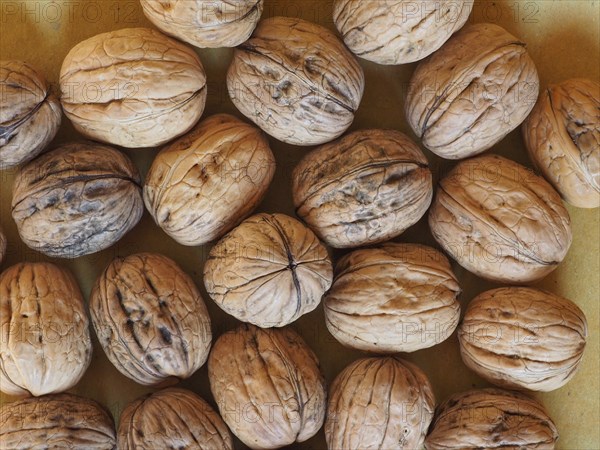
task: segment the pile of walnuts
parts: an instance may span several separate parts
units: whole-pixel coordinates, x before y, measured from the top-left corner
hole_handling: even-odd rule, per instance
[[[66,55],[60,73],[59,100],[38,71],[21,61],[1,61],[0,170],[19,165],[12,190],[12,218],[24,244],[50,258],[79,258],[109,248],[136,227],[146,208],[157,226],[181,246],[213,244],[203,269],[204,290],[215,304],[242,324],[215,337],[209,311],[193,278],[168,256],[145,252],[117,256],[97,275],[87,303],[75,276],[55,262],[21,261],[0,274],[0,390],[21,399],[1,406],[0,447],[14,449],[59,447],[96,449],[181,448],[234,449],[234,436],[251,448],[279,448],[308,440],[323,428],[329,449],[554,448],[559,432],[541,404],[524,391],[550,391],[562,387],[577,373],[586,347],[587,323],[584,312],[571,300],[521,284],[536,282],[555,270],[567,256],[573,237],[570,217],[562,199],[582,209],[600,207],[600,84],[584,79],[572,79],[540,91],[538,72],[523,42],[495,24],[467,24],[473,1],[438,1],[422,18],[408,13],[406,0],[335,0],[333,18],[339,34],[304,20],[280,16],[261,20],[263,0],[209,2],[202,0],[169,2],[141,0],[144,13],[157,28],[127,28],[100,34],[79,43]],[[395,65],[418,61],[404,104],[406,120],[420,142],[394,130],[372,129],[349,132],[365,91],[365,76],[358,57],[380,64]],[[95,401],[65,393],[79,382],[93,358],[90,323],[107,358],[127,378],[156,390],[126,406],[116,427],[109,412]],[[436,406],[434,388],[423,370],[397,355],[438,345],[456,332],[464,365],[496,387],[459,393]],[[343,346],[370,353],[346,367],[328,384],[316,354],[289,325],[322,303],[328,331]],[[189,44],[201,47],[235,47],[226,81],[232,103],[248,121],[224,113],[202,119],[209,82],[197,52]],[[255,214],[276,175],[276,161],[268,136],[288,144],[313,147],[288,175],[296,218],[278,212]],[[521,124],[525,143],[539,175],[514,161],[486,152]],[[461,276],[464,270],[506,286],[478,294],[460,315]],[[212,405],[192,392],[173,386],[207,364]],[[426,216],[437,247],[391,241]],[[131,159],[116,147],[143,148],[162,146],[144,179]],[[84,139],[48,148],[61,126],[62,112]],[[431,156],[461,161],[435,187]],[[0,264],[10,243],[0,229]],[[241,404],[250,406],[241,418],[235,410]],[[338,259],[330,248],[347,249]],[[90,85],[101,95],[90,97]]]

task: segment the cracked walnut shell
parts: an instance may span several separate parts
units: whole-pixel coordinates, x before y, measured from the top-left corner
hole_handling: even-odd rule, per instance
[[[5,270],[0,276],[0,342],[0,389],[7,394],[16,396],[41,395],[66,391],[77,384],[90,364],[92,351],[88,319],[80,289],[70,272],[51,263],[20,263]]]
[[[122,258],[115,258],[97,279],[90,295],[90,309],[93,325],[99,340],[108,358],[122,374],[142,385],[167,385],[189,377],[204,364],[208,356],[212,339],[210,318],[200,294],[192,279],[172,260],[159,254],[141,253]]]

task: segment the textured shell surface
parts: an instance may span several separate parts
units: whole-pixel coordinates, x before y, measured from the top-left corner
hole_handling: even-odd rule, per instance
[[[118,432],[119,450],[157,449],[171,449],[234,450],[231,434],[221,418],[206,401],[189,390],[176,388],[168,388],[138,399],[126,406],[120,417]]]
[[[41,156],[22,167],[16,175],[13,187],[12,214],[22,240],[31,248],[52,257],[73,258],[97,252],[113,245],[137,224],[141,217],[144,209],[138,170],[126,155],[110,147],[91,142],[68,143]]]
[[[293,199],[297,214],[330,246],[338,248],[348,248],[383,242],[397,236],[414,224],[425,214],[430,205],[433,195],[432,177],[426,157],[416,144],[403,134],[392,130],[364,130],[351,133],[336,141],[317,148],[303,158],[293,171],[292,180]]]
[[[2,264],[2,262],[6,253],[7,245],[7,240],[5,235],[1,227],[0,228],[0,264]]]
[[[323,27],[300,19],[285,17],[275,17],[261,21],[250,39],[237,48],[227,75],[227,83],[229,94],[234,104],[242,113],[270,135],[285,143],[302,146],[323,144],[340,136],[352,123],[362,97],[365,83],[363,70],[354,57],[334,33]]]
[[[411,63],[423,59],[438,49],[458,30],[465,24],[473,7],[473,0],[444,0],[435,2],[407,0],[335,0],[333,15],[334,21],[345,43],[353,53],[360,57],[376,63],[390,65]]]
[[[66,115],[72,122],[77,131],[91,139],[131,148],[149,147],[163,144],[183,134],[193,127],[203,113],[207,96],[206,75],[201,62],[194,50],[178,41],[149,28],[126,28],[97,35],[79,43],[69,52],[63,63],[60,74],[61,102]]]
[[[332,282],[333,270],[328,252],[312,231],[297,220],[286,215],[261,213],[250,217],[228,234],[212,248],[204,268],[204,281],[207,292],[222,309],[240,320],[266,328],[284,326],[316,308]]]
[[[315,355],[298,334],[289,328],[264,329],[245,324],[222,335],[215,344],[209,358],[208,369],[211,390],[223,418],[234,434],[245,444],[251,448],[272,449],[305,441],[315,435],[324,423],[326,405],[326,391],[325,382]],[[243,414],[231,413],[242,410]]]
[[[536,400],[520,393],[492,388],[487,388],[455,394],[438,406],[425,443],[426,450],[473,449],[484,448],[518,450],[523,448],[553,450],[559,435],[555,425],[541,404]]]
[[[332,450],[337,449],[359,450],[372,449],[406,450],[421,448],[434,413],[435,401],[431,385],[425,374],[414,364],[395,357],[377,357],[357,360],[344,369],[336,378],[331,386],[325,426],[325,432],[328,448]]]
[[[157,155],[146,177],[144,188],[144,199],[148,210],[162,229],[178,242],[184,245],[200,245],[218,239],[248,216],[263,199],[275,173],[275,159],[265,135],[257,128],[249,125],[230,115],[220,114],[204,120],[189,133],[164,149]]]
[[[539,81],[535,64],[525,49],[525,44],[502,28],[494,24],[480,23],[466,26],[449,39],[445,45],[417,67],[411,80],[405,105],[407,119],[412,129],[421,139],[424,146],[439,156],[448,159],[461,159],[478,154],[492,147],[523,122],[534,106],[539,92]]]
[[[0,169],[6,169],[28,161],[32,159],[43,151],[56,135],[61,123],[62,112],[60,104],[56,97],[52,94],[44,77],[28,64],[21,61],[9,60],[0,62]]]
[[[585,208],[600,208],[600,83],[591,80],[581,79],[571,79],[550,86],[542,92],[538,101],[532,112],[523,125],[523,135],[531,160],[544,176],[561,194],[566,201],[575,206]]]
[[[429,213],[429,223],[433,236],[448,254],[467,270],[485,279],[514,284],[530,282],[540,279],[553,271],[566,256],[572,241],[572,234],[570,217],[560,198],[551,185],[528,169],[515,162],[496,155],[484,155],[461,162],[441,181],[434,201]]]
[[[336,264],[334,282],[323,300],[327,328],[336,339],[348,347],[378,353],[410,352],[433,346],[447,339],[457,327],[460,316],[460,306],[456,298],[460,293],[460,287],[447,258],[435,249],[421,245],[388,243],[379,247],[357,250],[345,256]]]
[[[5,270],[0,276],[0,389],[7,394],[17,396],[41,395],[66,391],[77,384],[89,366],[92,354],[92,347],[89,330],[89,322],[80,289],[70,272],[52,263],[20,263]]]
[[[189,377],[206,362],[212,341],[210,318],[199,291],[191,278],[172,260],[159,254],[141,253],[122,258],[115,258],[98,278],[90,296],[90,309],[92,321],[100,342],[108,358],[122,374],[143,385],[167,385]]]

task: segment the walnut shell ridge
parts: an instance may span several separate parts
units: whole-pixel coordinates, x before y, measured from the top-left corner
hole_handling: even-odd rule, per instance
[[[141,0],[143,11],[147,18],[163,32],[195,46],[202,48],[235,47],[248,39],[260,19],[264,5],[263,0],[238,0],[233,2],[229,0],[174,0],[169,1]]]
[[[245,444],[251,448],[272,449],[306,441],[318,432],[324,421],[326,406],[326,386],[316,356],[299,335],[289,328],[264,329],[245,324],[222,335],[215,344],[209,358],[208,369],[211,390],[223,418],[234,434]]]
[[[433,236],[448,254],[467,270],[485,279],[500,282],[515,284],[531,282],[542,278],[554,270],[566,256],[572,241],[572,234],[570,217],[560,198],[551,185],[528,169],[512,161],[496,155],[484,155],[461,162],[440,182],[436,196],[429,213],[429,223]]]
[[[67,143],[40,156],[22,167],[16,175],[12,195],[12,216],[16,223],[21,239],[29,247],[51,257],[74,258],[106,249],[118,241],[137,224],[144,210],[139,174],[136,167],[126,155],[110,147],[91,142]]]
[[[0,448],[15,450],[46,449],[78,449],[99,450],[116,450],[115,429],[113,419],[103,406],[90,399],[70,394],[55,394],[41,397],[35,397],[4,404],[0,408]]]
[[[90,297],[90,310],[93,325],[99,340],[108,358],[122,374],[142,385],[167,385],[189,377],[207,361],[212,339],[210,318],[200,294],[192,279],[172,260],[159,254],[141,253],[122,258],[115,258],[107,267],[95,282]]]
[[[571,79],[551,86],[544,90],[532,112],[523,125],[523,136],[531,159],[536,167],[559,192],[565,200],[576,207],[587,208],[600,208],[600,84],[591,80],[579,79]]]
[[[60,126],[62,117],[62,111],[59,101],[52,93],[44,77],[24,61],[12,61],[0,61],[0,169],[9,168],[31,160],[45,149],[55,136]]]
[[[5,270],[0,276],[0,341],[2,345],[0,353],[0,389],[5,393],[16,396],[38,396],[66,391],[77,384],[86,371],[91,361],[92,347],[89,330],[89,323],[80,288],[69,271],[53,264],[41,262],[37,263],[20,263]]]
[[[248,218],[228,234],[212,248],[204,267],[204,281],[207,292],[218,306],[241,321],[248,322],[264,328],[285,326],[305,314],[314,310],[331,284],[333,276],[332,264],[327,251],[312,231],[297,220],[285,215],[260,213]]]
[[[461,448],[512,449],[542,449],[553,450],[559,435],[555,425],[543,407],[538,401],[520,393],[491,388],[468,391],[454,395],[438,406],[425,443],[426,450],[445,450]]]
[[[473,7],[473,0],[446,0],[434,2],[405,0],[335,0],[333,14],[334,22],[348,48],[357,56],[376,63],[390,65],[411,63],[423,59],[438,49],[458,30],[465,24]]]
[[[0,265],[4,259],[5,253],[6,255],[7,244],[7,240],[5,235],[1,227],[0,228]]]
[[[428,59],[419,64],[411,79],[405,105],[406,117],[412,129],[421,139],[424,146],[439,156],[448,159],[463,159],[483,152],[500,141],[524,121],[534,106],[539,92],[539,81],[536,68],[523,43],[500,27],[493,24],[479,23],[466,26],[452,37]]]
[[[119,450],[156,449],[173,449],[234,450],[231,434],[221,418],[206,401],[189,390],[173,388],[168,388],[140,398],[127,405],[121,415],[118,431]]]
[[[432,177],[426,157],[416,144],[400,132],[391,130],[363,130],[348,134],[339,140],[317,148],[304,157],[293,171],[292,178],[293,199],[296,212],[323,241],[335,248],[349,248],[383,242],[399,235],[420,220],[429,207],[433,196]]]
[[[378,353],[410,352],[436,345],[448,338],[457,327],[460,317],[460,307],[457,298],[461,291],[457,280],[446,257],[434,249],[423,245],[389,243],[379,247],[357,250],[344,256],[336,265],[334,283],[323,300],[326,324],[329,331],[343,345],[360,350]]]
[[[232,101],[239,111],[255,123],[268,134],[285,143],[304,146],[322,144],[338,137],[351,125],[363,95],[365,82],[362,68],[336,35],[324,27],[299,19],[284,17],[273,17],[260,22],[250,39],[236,49],[227,76],[228,91]]]
[[[161,145],[183,134],[193,127],[203,113],[206,100],[206,75],[201,62],[194,50],[178,41],[149,28],[127,28],[97,35],[79,43],[67,54],[60,72],[61,101],[65,114],[72,122],[76,130],[88,138],[129,148],[151,147]]]
[[[416,365],[396,357],[362,358],[347,366],[335,379],[330,390],[325,428],[325,435],[329,449],[375,449],[405,450],[421,448],[434,413],[435,401],[431,385],[425,374]]]
[[[264,198],[275,172],[275,160],[265,135],[258,128],[249,125],[230,115],[220,114],[204,120],[189,133],[165,148],[157,155],[146,177],[144,188],[144,199],[148,210],[158,225],[170,236],[182,245],[200,245],[218,239],[248,216]]]

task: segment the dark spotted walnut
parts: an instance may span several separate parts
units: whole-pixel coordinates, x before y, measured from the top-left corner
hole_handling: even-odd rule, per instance
[[[136,167],[126,155],[110,147],[90,142],[66,144],[37,158],[21,168],[16,176],[13,188],[12,214],[23,242],[33,249],[52,257],[73,258],[97,252],[113,245],[139,222],[144,209],[139,175]]]
[[[572,241],[570,217],[560,198],[551,185],[528,169],[512,161],[496,155],[486,155],[460,162],[440,183],[437,194],[429,213],[429,223],[434,238],[458,263],[471,272],[488,280],[516,284],[534,281],[542,278],[554,270],[566,256]]]
[[[437,407],[435,415],[425,442],[425,449],[430,450],[473,449],[530,449],[553,450],[558,437],[557,429],[542,405],[538,401],[520,393],[491,388],[458,393],[454,395]]]
[[[60,104],[54,95],[50,93],[49,87],[44,77],[28,64],[20,61],[0,61],[0,170],[14,166],[29,161],[42,152],[52,140],[60,127],[62,113]]]
[[[3,231],[1,227],[0,230],[0,264],[1,264],[4,258],[6,251],[7,245],[7,241]]]
[[[77,384],[90,364],[92,352],[88,319],[80,289],[70,272],[51,263],[20,263],[5,270],[0,276],[0,390],[10,395],[21,396],[38,396],[66,391]]]
[[[273,178],[275,170],[275,160],[265,135],[259,129],[249,125],[230,115],[220,114],[206,119],[191,132],[162,150],[155,159],[146,177],[144,188],[144,199],[148,210],[161,228],[178,242],[184,245],[201,245],[219,238],[248,216],[262,200]]]
[[[261,21],[251,38],[236,49],[226,78],[230,97],[237,108],[267,133],[284,142],[296,145],[315,145],[330,141],[341,135],[351,124],[362,97],[365,83],[362,69],[354,57],[334,34],[322,26],[299,19],[284,17],[274,17]]]
[[[285,326],[317,307],[332,281],[332,264],[327,251],[312,231],[295,219],[282,214],[257,214],[246,220],[228,234],[212,248],[204,268],[204,280],[207,292],[223,310],[244,322],[249,322],[264,328]]]
[[[233,444],[230,432],[221,418],[211,407],[207,402],[189,390],[169,388],[142,397],[127,405],[120,417],[118,432],[118,450],[161,449],[233,450]]]
[[[345,449],[349,450],[380,449],[410,450],[421,448],[430,422],[433,416],[435,401],[431,385],[425,374],[415,365],[396,357],[362,358],[347,366],[335,379],[330,390],[325,427],[325,436],[329,450]]]
[[[235,330],[225,333],[216,342],[209,358],[208,368],[211,390],[223,418],[232,431],[244,444],[254,449],[273,449],[308,440],[320,430],[325,416],[326,402],[325,382],[315,355],[298,334],[288,328],[266,330],[250,325],[243,325]]]
[[[163,144],[191,129],[203,113],[206,99],[206,76],[200,60],[194,50],[178,41],[149,28],[127,28],[97,35],[77,44],[68,54],[63,63],[60,74],[61,102],[66,115],[72,122],[77,131],[89,138],[129,148],[149,147]]]
[[[423,216],[429,207],[433,195],[432,178],[427,159],[418,146],[402,133],[390,130],[367,130],[352,133],[335,142],[320,147],[305,156],[295,169],[292,176],[294,204],[297,213],[322,240],[332,247],[341,248],[354,247],[382,242],[399,235]]]
[[[108,358],[122,374],[143,385],[168,385],[189,377],[204,364],[208,356],[212,338],[210,318],[200,294],[192,279],[172,260],[159,254],[141,253],[122,258],[115,258],[97,279],[90,295],[90,309],[92,321],[100,342]]]
[[[417,67],[412,77],[405,106],[407,119],[414,132],[421,138],[423,145],[436,154],[446,159],[461,159],[478,154],[490,148],[522,123],[532,109],[538,97],[539,85],[537,70],[523,43],[500,27],[493,24],[479,23],[467,26],[450,38],[445,45]]]
[[[575,206],[585,208],[600,208],[600,84],[591,80],[579,79],[571,79],[549,87],[543,91],[535,107],[523,126],[523,136],[532,161],[550,183],[558,190],[565,200]]]

